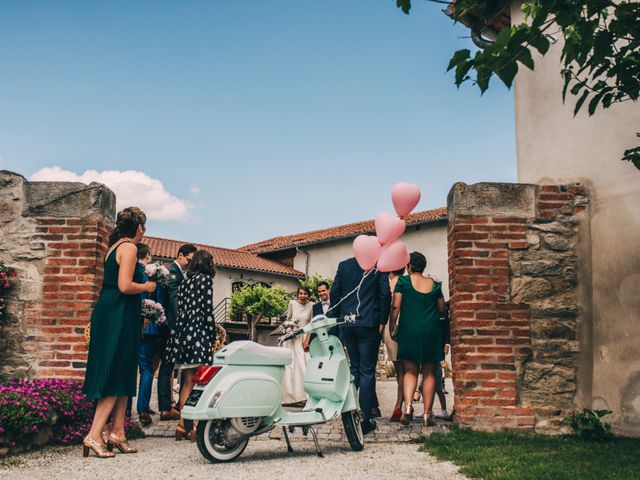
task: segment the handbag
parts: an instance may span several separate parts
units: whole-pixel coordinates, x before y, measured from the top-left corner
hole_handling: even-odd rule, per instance
[[[394,330],[390,332],[390,337],[393,341],[397,342],[398,340],[399,322],[399,318],[398,318],[395,325],[393,329]]]

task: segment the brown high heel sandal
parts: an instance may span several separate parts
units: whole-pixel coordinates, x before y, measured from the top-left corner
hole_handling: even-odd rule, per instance
[[[432,427],[436,425],[432,415],[428,414],[424,414],[423,417],[423,426],[426,427]]]
[[[111,458],[115,456],[114,452],[109,451],[106,445],[92,439],[87,436],[83,440],[83,457],[89,457],[89,451],[92,450],[97,458]]]
[[[400,419],[400,423],[404,425],[409,425],[413,417],[414,411],[413,406],[409,403],[404,405],[404,408]]]
[[[127,454],[137,453],[138,451],[136,448],[131,446],[128,442],[126,438],[121,438],[117,437],[114,433],[110,433],[108,439],[107,444],[107,448],[109,451],[113,451],[114,447],[118,449],[120,453]]]
[[[186,430],[183,425],[178,425],[176,428],[175,437],[176,441],[186,440],[193,441],[195,440],[195,431],[193,430]]]

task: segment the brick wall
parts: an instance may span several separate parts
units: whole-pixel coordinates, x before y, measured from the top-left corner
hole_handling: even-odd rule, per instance
[[[499,184],[455,184],[449,195],[449,227],[448,231],[450,294],[452,317],[453,375],[457,421],[460,425],[484,430],[517,429],[559,430],[561,417],[573,407],[577,389],[578,352],[576,331],[580,310],[577,306],[578,285],[576,245],[580,221],[576,215],[585,209],[587,191],[582,186],[546,186]]]
[[[107,240],[110,229],[102,219],[93,216],[81,219],[37,218],[36,237],[43,242],[48,255],[45,259],[42,283],[42,302],[35,302],[25,320],[28,327],[23,348],[36,350],[35,375],[41,377],[83,377],[86,364],[87,348],[84,331],[98,296],[103,274],[103,259],[107,249]]]
[[[0,323],[0,378],[51,377],[83,378],[87,352],[84,330],[98,296],[103,274],[103,258],[107,248],[107,239],[115,209],[115,196],[102,185],[55,182],[29,182],[19,175],[4,171],[0,175],[0,209],[4,214],[0,224],[0,259],[19,271],[15,288],[9,292],[7,318]]]

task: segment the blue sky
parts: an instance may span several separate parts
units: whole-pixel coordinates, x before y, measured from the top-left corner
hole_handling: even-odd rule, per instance
[[[0,1],[0,167],[31,177],[109,181],[121,191],[119,207],[137,203],[150,211],[149,234],[233,248],[278,235],[327,227],[374,217],[381,210],[391,211],[390,190],[399,180],[418,184],[424,193],[418,209],[441,207],[453,182],[515,181],[513,94],[496,81],[483,97],[472,85],[457,90],[445,66],[457,48],[472,48],[467,30],[441,14],[441,5],[416,1],[409,17],[398,11],[393,0],[310,1],[278,0],[244,1],[19,1]]]

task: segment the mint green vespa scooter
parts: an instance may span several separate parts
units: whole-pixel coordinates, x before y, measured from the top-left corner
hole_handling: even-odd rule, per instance
[[[361,426],[361,418],[355,388],[341,340],[328,332],[336,325],[345,321],[318,315],[306,326],[280,338],[280,344],[303,334],[316,334],[310,345],[310,357],[304,379],[304,388],[309,398],[302,411],[292,413],[281,406],[282,391],[281,382],[285,368],[292,361],[290,351],[280,347],[267,347],[251,341],[235,341],[216,353],[213,366],[201,367],[194,378],[194,388],[182,411],[183,418],[197,420],[197,445],[202,455],[211,462],[228,462],[238,457],[247,446],[250,437],[267,432],[277,427],[282,427],[289,452],[293,452],[287,431],[299,426],[304,434],[312,433],[318,456],[323,457],[314,427],[341,417],[349,444],[354,451],[363,450],[363,434]]]

